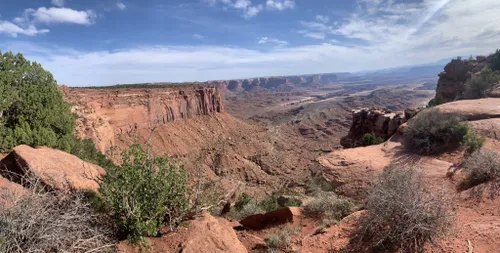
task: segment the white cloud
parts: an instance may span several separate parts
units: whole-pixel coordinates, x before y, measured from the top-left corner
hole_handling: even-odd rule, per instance
[[[302,35],[323,40],[310,45],[278,47],[269,47],[261,50],[227,46],[183,46],[155,45],[110,51],[90,51],[62,50],[59,45],[9,44],[0,40],[0,48],[23,52],[29,59],[38,61],[47,69],[51,71],[59,82],[71,85],[107,85],[119,83],[168,81],[198,81],[278,75],[290,75],[304,73],[339,72],[379,69],[404,65],[421,64],[460,55],[486,54],[496,50],[500,38],[500,0],[455,0],[451,1],[437,0],[425,0],[421,3],[413,4],[384,0],[360,0],[360,9],[337,24],[325,24],[317,21],[301,22],[299,31]],[[272,43],[270,37],[257,39],[261,44]],[[23,31],[9,25],[9,35],[14,31]]]
[[[292,0],[267,0],[266,2],[266,6],[268,9],[281,11],[284,10],[289,9],[293,9],[295,6],[295,2]]]
[[[213,7],[219,4],[223,6],[223,9],[232,9],[237,10],[243,13],[242,16],[248,19],[253,17],[257,15],[263,11],[283,11],[287,9],[292,9],[296,6],[294,0],[268,0],[263,4],[256,4],[258,5],[253,4],[251,0],[201,0],[201,2],[205,3]]]
[[[48,33],[49,31],[48,29],[44,29],[38,30],[35,26],[31,25],[26,28],[23,28],[15,24],[8,21],[1,21],[0,19],[0,34],[7,34],[16,37],[20,34],[30,36],[34,36],[40,34]]]
[[[328,16],[320,15],[316,15],[316,20],[319,22],[323,23],[327,23],[329,22],[329,18]]]
[[[56,6],[60,7],[64,6],[65,2],[65,0],[52,0],[51,3]]]
[[[24,11],[33,17],[34,21],[47,24],[54,23],[70,23],[84,25],[90,25],[94,23],[97,16],[95,12],[91,10],[83,11],[79,11],[67,8],[49,8],[41,7],[36,10],[30,8]]]
[[[199,34],[194,34],[193,33],[192,38],[198,40],[203,40],[205,37]]]
[[[279,46],[284,46],[288,45],[288,42],[286,41],[273,38],[265,37],[256,38],[258,39],[258,42],[256,43],[260,44],[273,43]]]
[[[116,4],[119,9],[121,10],[125,10],[127,7],[122,1],[118,1]]]

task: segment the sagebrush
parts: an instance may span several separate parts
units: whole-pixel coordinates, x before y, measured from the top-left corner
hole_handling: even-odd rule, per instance
[[[309,202],[304,206],[304,211],[306,215],[320,219],[326,219],[339,221],[350,214],[354,205],[352,202],[347,199],[338,197],[337,195],[331,192],[325,192],[320,194],[315,198]]]
[[[468,80],[465,84],[465,88],[464,97],[466,99],[477,99],[487,97],[489,91],[500,79],[500,71],[493,71],[491,68],[487,67],[481,71],[481,72],[478,76],[474,76]]]
[[[404,134],[405,139],[404,143],[406,148],[418,154],[436,154],[451,149],[459,147],[464,137],[469,132],[469,127],[465,124],[463,119],[458,115],[449,113],[445,114],[436,109],[428,109],[420,113],[408,122],[408,126]]]
[[[0,252],[22,253],[27,252],[114,252],[115,240],[115,230],[105,215],[96,213],[93,209],[86,193],[77,192],[70,195],[53,192],[45,192],[39,183],[34,183],[30,180],[28,191],[22,195],[10,194],[1,198],[6,202],[0,203]]]
[[[391,249],[398,248],[406,252],[421,252],[425,243],[447,234],[452,226],[453,216],[451,202],[444,190],[427,188],[421,174],[414,167],[399,167],[393,166],[385,169],[379,177],[368,198],[365,207],[367,211],[367,215],[359,224],[361,239],[363,247],[367,245],[373,249]]]
[[[485,149],[482,149],[475,152],[466,159],[464,166],[467,173],[466,183],[470,186],[474,186],[500,178],[500,154],[494,151],[489,150]]]

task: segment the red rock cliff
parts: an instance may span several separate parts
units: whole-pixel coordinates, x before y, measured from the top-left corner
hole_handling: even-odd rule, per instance
[[[64,87],[60,89],[65,93],[65,99],[73,104],[72,110],[80,116],[77,122],[77,133],[80,138],[89,138],[94,140],[99,150],[106,152],[111,146],[115,145],[115,136],[153,127],[155,125],[193,118],[203,115],[209,115],[224,112],[224,107],[222,98],[217,88],[171,88],[95,89],[71,88]]]

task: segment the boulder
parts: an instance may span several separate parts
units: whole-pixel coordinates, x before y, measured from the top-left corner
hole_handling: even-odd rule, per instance
[[[363,135],[367,133],[372,133],[385,140],[389,138],[396,132],[398,128],[404,121],[403,113],[395,113],[390,110],[382,110],[375,108],[368,109],[367,107],[359,110],[354,110],[352,115],[353,119],[348,135],[341,139],[341,145],[346,148],[351,148],[360,146]]]
[[[22,186],[16,183],[12,182],[1,176],[0,177],[0,209],[1,211],[1,206],[7,206],[19,197],[30,192],[26,189]]]
[[[148,252],[159,253],[175,253],[179,252],[186,253],[244,253],[248,251],[239,240],[229,221],[221,218],[216,218],[205,212],[201,217],[191,221],[185,226],[180,227],[177,232],[171,232],[157,238],[148,238],[147,241],[151,248]],[[121,242],[118,246],[118,252],[122,253],[139,252],[139,249],[132,247],[125,242]]]
[[[8,156],[1,160],[0,165],[6,168],[8,174],[14,175],[18,175],[17,178],[29,172],[39,178],[43,184],[50,188],[49,189],[66,191],[73,190],[88,190],[97,191],[99,186],[96,180],[105,173],[104,169],[96,165],[84,161],[73,155],[57,150],[45,147],[34,148],[24,145],[15,148]]]
[[[500,98],[484,98],[486,99],[468,100],[461,100],[440,105],[434,108],[439,110],[444,113],[451,113],[458,114],[470,121],[486,119],[493,118],[500,118]]]
[[[240,224],[249,229],[258,230],[264,229],[269,227],[287,223],[296,223],[299,219],[301,212],[300,208],[294,207],[286,207],[280,209],[263,214],[258,214],[252,215],[240,221]]]

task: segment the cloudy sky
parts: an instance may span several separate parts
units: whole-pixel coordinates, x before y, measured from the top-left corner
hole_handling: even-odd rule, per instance
[[[60,84],[75,85],[108,85],[120,83],[171,81],[199,81],[281,75],[369,70],[433,62],[445,58],[491,53],[500,45],[500,0],[14,0],[0,0],[0,51],[21,52],[28,58],[39,62],[54,74]]]

